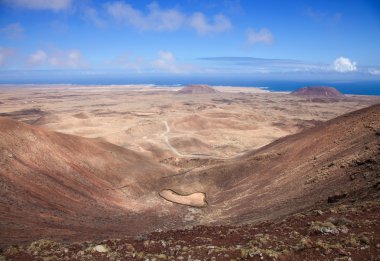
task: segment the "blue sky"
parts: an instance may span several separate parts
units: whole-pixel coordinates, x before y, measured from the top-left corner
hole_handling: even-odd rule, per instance
[[[70,79],[70,75],[77,77],[106,77],[119,76],[148,77],[162,75],[188,78],[192,76],[234,77],[266,79],[341,80],[380,80],[380,2],[360,0],[309,1],[239,0],[126,1],[64,0],[0,0],[0,78],[0,83],[22,78],[25,82],[34,80],[40,77]]]

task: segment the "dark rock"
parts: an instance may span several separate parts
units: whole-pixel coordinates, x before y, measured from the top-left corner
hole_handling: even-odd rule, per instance
[[[337,193],[332,196],[329,196],[327,202],[330,203],[335,203],[344,198],[347,196],[347,193]]]

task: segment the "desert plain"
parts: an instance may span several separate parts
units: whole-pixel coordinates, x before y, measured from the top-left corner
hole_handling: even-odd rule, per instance
[[[102,139],[111,143],[142,153],[159,161],[172,157],[179,158],[189,158],[196,157],[222,159],[236,156],[245,152],[257,149],[279,138],[302,130],[351,111],[357,110],[379,102],[380,97],[372,96],[347,95],[342,99],[337,100],[327,99],[316,99],[292,96],[287,93],[271,92],[255,87],[235,87],[215,86],[216,93],[191,94],[178,94],[179,87],[157,87],[149,85],[101,86],[51,85],[30,85],[12,86],[2,85],[0,89],[0,115],[60,132],[90,138]]]

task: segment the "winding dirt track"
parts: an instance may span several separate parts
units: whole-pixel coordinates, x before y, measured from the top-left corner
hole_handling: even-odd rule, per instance
[[[167,121],[163,121],[163,122],[165,125],[166,129],[164,133],[162,135],[164,139],[166,144],[171,151],[177,156],[185,158],[189,158],[208,159],[223,160],[227,160],[237,158],[247,153],[248,152],[242,152],[232,156],[228,157],[217,157],[200,153],[187,154],[183,154],[178,151],[177,149],[172,146],[169,140],[168,134],[169,134],[171,130],[169,125]]]
[[[192,157],[189,155],[185,155],[181,153],[171,145],[169,140],[168,135],[170,131],[170,126],[169,126],[167,121],[163,121],[165,125],[166,129],[166,130],[162,135],[164,138],[165,142],[170,150],[176,155],[182,157]]]

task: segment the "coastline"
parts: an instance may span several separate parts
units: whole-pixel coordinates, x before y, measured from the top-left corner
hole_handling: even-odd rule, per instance
[[[177,84],[176,85],[164,84],[163,85],[149,84],[75,84],[68,83],[62,84],[50,83],[46,84],[30,83],[26,84],[12,83],[0,83],[0,91],[3,91],[11,89],[28,90],[26,89],[44,90],[48,89],[53,90],[62,90],[79,91],[83,90],[91,92],[110,91],[118,91],[155,92],[162,91],[173,92],[177,91],[186,86]],[[282,90],[269,87],[254,86],[210,85],[209,86],[221,92],[230,93],[243,93],[262,94],[266,93],[281,94],[290,94],[293,90]],[[345,95],[349,97],[356,96],[380,96],[380,92],[369,93],[358,90],[357,92],[348,92],[340,91]],[[294,90],[298,88],[295,87]]]
[[[142,92],[165,91],[170,91],[174,92],[179,90],[185,86],[158,85],[150,84],[136,84],[116,85],[112,84],[108,85],[72,84],[0,84],[0,90],[3,89],[17,88],[24,89],[57,89],[80,90],[86,90],[93,89],[90,91],[137,91]],[[223,86],[219,85],[215,86],[209,85],[213,88],[221,92],[238,93],[242,92],[245,93],[266,93],[273,92],[266,89],[266,87],[254,87],[232,86]]]

